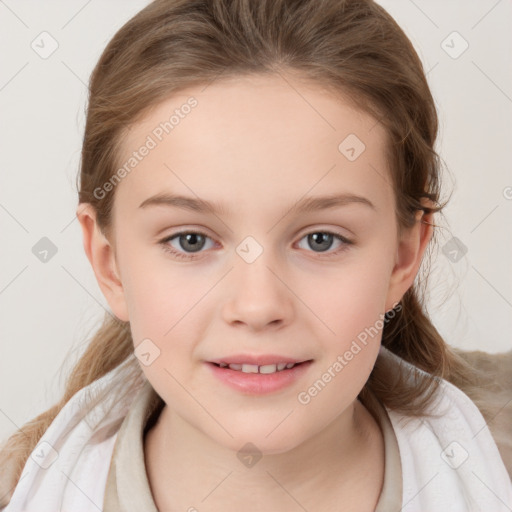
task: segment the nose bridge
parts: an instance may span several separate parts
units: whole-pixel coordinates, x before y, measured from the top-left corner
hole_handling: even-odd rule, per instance
[[[255,297],[262,292],[266,295],[273,295],[280,292],[282,284],[271,270],[275,271],[279,267],[276,256],[276,250],[271,247],[266,241],[265,244],[259,242],[252,236],[247,236],[236,248],[237,257],[235,259],[235,278],[237,286],[237,293],[243,292]]]
[[[229,322],[241,322],[256,328],[261,328],[270,323],[287,323],[290,319],[292,312],[292,306],[290,294],[279,276],[279,258],[275,256],[276,252],[269,247],[265,247],[252,236],[248,236],[237,246],[228,298],[224,305],[224,317]]]

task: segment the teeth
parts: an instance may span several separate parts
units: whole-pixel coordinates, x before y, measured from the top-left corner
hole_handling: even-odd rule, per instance
[[[258,373],[258,365],[244,364],[242,366],[242,372],[247,373]]]
[[[228,367],[232,370],[238,371],[242,371],[244,373],[254,373],[269,374],[274,373],[277,371],[281,371],[285,369],[289,369],[296,365],[293,363],[283,363],[264,365],[260,366],[252,364],[237,364],[235,363],[227,365],[226,363],[219,363],[219,367]]]

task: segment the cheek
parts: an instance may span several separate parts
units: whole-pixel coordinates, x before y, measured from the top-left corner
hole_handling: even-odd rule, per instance
[[[141,367],[146,377],[159,394],[168,400],[177,397],[187,398],[180,383],[186,383],[194,363],[193,353],[195,346],[195,340],[203,336],[198,320],[206,315],[201,299],[207,292],[208,280],[197,278],[193,283],[182,274],[174,270],[172,274],[163,267],[154,266],[150,268],[146,266],[141,272],[138,270],[130,271],[130,279],[126,291],[129,304],[130,326],[136,355],[141,363]],[[146,365],[140,354],[146,352],[151,353],[151,361]]]
[[[165,339],[168,333],[189,312],[193,314],[194,306],[208,290],[209,280],[194,273],[181,270],[174,264],[167,262],[165,256],[153,250],[151,252],[139,250],[124,258],[123,286],[132,330],[136,332],[138,337],[154,337],[158,339]]]
[[[298,400],[307,415],[324,418],[326,422],[331,421],[357,397],[369,377],[378,355],[384,322],[385,303],[389,272],[384,264],[374,266],[358,265],[351,266],[351,272],[340,272],[337,278],[325,279],[323,289],[328,291],[323,294],[311,294],[315,299],[311,306],[329,329],[320,326],[318,332],[323,331],[324,335],[318,337],[321,353],[317,370],[301,391]]]
[[[354,260],[341,265],[331,272],[316,275],[314,280],[305,284],[304,296],[310,298],[306,302],[311,305],[311,309],[336,333],[337,338],[345,340],[357,335],[359,331],[374,324],[379,317],[384,312],[390,277],[389,262],[384,257],[377,261],[371,262],[371,258],[366,258],[359,254]]]
[[[167,262],[163,256],[150,264],[141,251],[137,256],[126,258],[126,275],[130,277],[124,283],[135,353],[141,362],[141,367],[146,376],[158,391],[163,391],[170,396],[179,396],[183,391],[177,382],[185,382],[194,364],[194,351],[198,341],[205,337],[211,314],[207,309],[211,304],[208,293],[212,287],[212,278],[189,267],[187,271]],[[157,355],[147,367],[138,354],[142,351]]]

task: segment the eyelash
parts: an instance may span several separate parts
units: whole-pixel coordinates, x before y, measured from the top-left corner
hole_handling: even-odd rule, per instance
[[[190,230],[192,231],[182,231],[167,237],[159,242],[161,244],[164,251],[179,259],[191,261],[204,251],[200,251],[196,253],[186,253],[173,249],[168,243],[169,241],[182,235],[191,234],[195,234],[200,235],[206,238],[211,238],[205,234],[199,231]],[[347,250],[349,246],[354,244],[354,242],[335,232],[320,230],[316,230],[307,233],[301,237],[301,240],[309,235],[318,233],[332,235],[338,240],[344,244],[335,251],[322,253],[323,252],[317,253],[321,258],[328,258],[336,256]],[[313,250],[308,252],[314,252]]]

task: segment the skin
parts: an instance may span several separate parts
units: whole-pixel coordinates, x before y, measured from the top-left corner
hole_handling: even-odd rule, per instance
[[[433,231],[419,211],[416,224],[399,237],[389,171],[384,155],[386,135],[382,126],[347,101],[295,76],[242,76],[187,90],[164,101],[126,134],[120,162],[141,146],[154,128],[193,95],[199,104],[115,187],[112,236],[108,239],[98,228],[93,207],[81,203],[76,212],[82,227],[84,247],[101,289],[116,317],[130,322],[135,347],[148,337],[161,353],[149,366],[140,365],[148,380],[167,405],[144,440],[147,474],[159,510],[249,510],[337,510],[341,501],[345,510],[374,510],[383,483],[384,447],[380,427],[357,398],[376,361],[381,340],[380,331],[307,405],[296,398],[320,378],[366,327],[374,326],[383,313],[393,307],[412,284]],[[285,354],[300,360],[314,359],[306,373],[291,386],[263,397],[232,390],[213,376],[205,361],[241,352]],[[138,208],[143,200],[162,191],[218,202],[231,211],[214,215],[161,205]],[[302,196],[349,193],[367,198],[375,208],[356,202],[316,212],[287,213]],[[208,237],[200,252],[187,251],[194,259],[184,261],[163,251],[162,239],[187,230],[201,231]],[[366,150],[351,163],[337,148],[351,132],[364,142]],[[264,251],[253,263],[247,263],[235,250],[248,235],[254,238]],[[324,253],[305,235],[326,231],[340,234],[354,243],[346,245],[334,238]],[[235,455],[249,441],[263,454],[256,465],[247,468]],[[187,255],[186,240],[178,237],[166,244]]]

